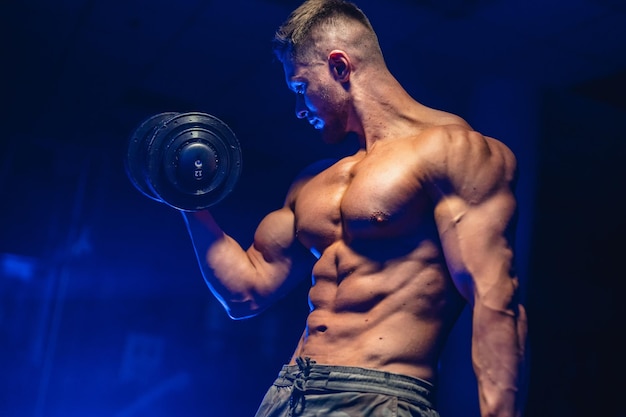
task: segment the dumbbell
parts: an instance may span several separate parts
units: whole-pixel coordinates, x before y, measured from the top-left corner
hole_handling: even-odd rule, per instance
[[[215,116],[198,112],[185,113],[165,112],[147,118],[135,129],[129,139],[125,162],[126,172],[132,184],[147,197],[183,211],[198,211],[216,204],[225,198],[233,189],[241,173],[242,161],[240,145],[235,135],[227,125]]]

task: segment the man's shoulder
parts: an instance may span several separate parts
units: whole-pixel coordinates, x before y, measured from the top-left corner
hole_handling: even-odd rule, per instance
[[[472,189],[476,190],[483,189],[490,189],[513,182],[516,175],[517,163],[513,152],[501,141],[483,134],[463,125],[450,124],[444,125],[430,126],[414,138],[416,155],[419,155],[419,165],[424,177],[440,187],[459,190]]]
[[[514,162],[514,154],[506,144],[499,140],[485,135],[473,129],[467,125],[459,124],[444,124],[440,125],[434,125],[426,127],[413,137],[414,142],[420,151],[425,152],[435,161],[441,158],[448,160],[451,158],[460,158],[464,160],[471,159],[481,160],[483,158],[488,158],[497,156]]]
[[[319,160],[308,165],[299,172],[293,180],[287,194],[286,203],[291,206],[295,201],[301,188],[305,185],[313,178],[317,176],[337,163],[339,159],[331,158]]]
[[[447,149],[453,146],[457,146],[465,144],[470,144],[472,140],[475,141],[484,138],[482,134],[472,129],[469,125],[465,125],[458,123],[445,124],[427,125],[418,130],[414,136],[415,144],[427,146],[433,146],[437,149]]]

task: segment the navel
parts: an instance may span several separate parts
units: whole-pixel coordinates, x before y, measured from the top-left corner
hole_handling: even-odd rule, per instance
[[[320,325],[315,328],[315,330],[318,332],[323,333],[327,331],[328,329],[329,328],[325,325]]]

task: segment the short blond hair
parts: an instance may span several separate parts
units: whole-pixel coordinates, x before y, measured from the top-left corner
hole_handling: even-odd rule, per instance
[[[348,30],[358,28],[358,38],[353,43],[357,44],[359,48],[367,50],[367,54],[373,57],[382,56],[377,36],[367,16],[354,3],[343,0],[307,0],[290,14],[289,18],[276,31],[273,42],[273,50],[277,58],[282,62],[289,60],[293,61],[311,58],[311,54],[315,46],[314,35],[319,32],[326,33],[333,31],[340,31],[344,28]]]

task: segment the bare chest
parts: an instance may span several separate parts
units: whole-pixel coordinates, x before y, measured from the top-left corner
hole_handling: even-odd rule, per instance
[[[430,201],[414,168],[393,158],[369,155],[360,159],[349,159],[338,162],[309,181],[300,191],[295,206],[297,236],[304,245],[320,252],[333,243],[340,240],[349,241],[360,240],[402,238],[418,232],[426,220]]]

